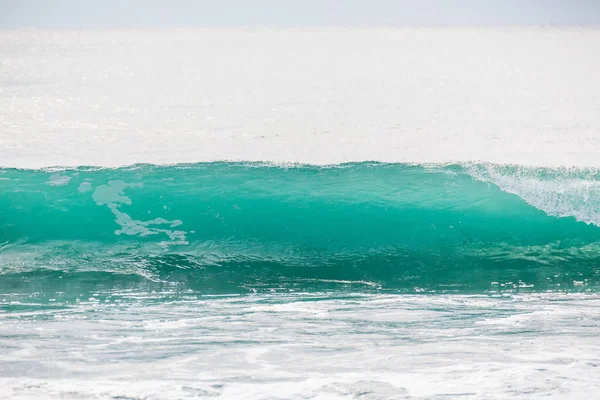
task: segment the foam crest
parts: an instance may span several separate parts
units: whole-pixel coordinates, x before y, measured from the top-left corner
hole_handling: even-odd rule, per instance
[[[528,203],[552,216],[563,217],[573,217],[579,221],[600,226],[600,175],[596,169],[563,169],[529,168],[488,164],[474,164],[467,166],[467,171],[477,179],[497,185],[505,192],[516,194]]]

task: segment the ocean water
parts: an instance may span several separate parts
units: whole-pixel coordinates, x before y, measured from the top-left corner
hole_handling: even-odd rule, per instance
[[[211,295],[330,290],[405,293],[465,293],[560,290],[595,291],[600,275],[598,267],[600,229],[596,226],[600,204],[600,173],[594,170],[551,170],[481,164],[433,166],[371,163],[342,164],[328,167],[301,165],[280,166],[254,163],[205,163],[169,166],[139,165],[115,169],[84,168],[53,170],[0,169],[2,287],[9,291],[22,290],[56,298],[66,296],[65,301],[91,294],[110,281],[118,288],[188,291]]]
[[[600,390],[600,137],[598,28],[528,28],[478,29],[257,29],[138,31],[3,31],[0,39],[0,399],[184,399],[217,397],[231,399],[482,399],[531,398],[590,399]]]
[[[554,169],[478,164],[426,165],[361,163],[321,166],[223,162],[164,166],[142,165],[118,168],[0,169],[0,307],[2,347],[0,370],[7,397],[108,398],[189,398],[220,396],[231,398],[423,398],[585,397],[597,388],[600,256],[597,208],[600,203],[600,173],[591,169]]]

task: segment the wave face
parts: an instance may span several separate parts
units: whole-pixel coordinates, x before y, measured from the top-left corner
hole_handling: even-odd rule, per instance
[[[600,175],[594,170],[549,169],[483,164],[443,165],[356,163],[325,167],[226,162],[168,166],[139,165],[114,169],[81,168],[57,170],[0,169],[0,288],[4,290],[45,293],[79,293],[107,288],[174,289],[212,294],[279,291],[339,290],[413,292],[494,292],[506,290],[596,290],[600,276]]]

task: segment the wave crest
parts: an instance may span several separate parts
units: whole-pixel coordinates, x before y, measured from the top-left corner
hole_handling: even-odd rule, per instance
[[[600,244],[600,183],[595,170],[550,169],[484,164],[446,165],[422,165],[359,163],[325,167],[299,165],[284,166],[250,163],[212,163],[175,166],[138,165],[133,168],[103,169],[82,168],[58,171],[0,169],[0,275],[15,277],[58,277],[70,280],[90,273],[110,274],[205,291],[220,292],[271,289],[303,290],[348,282],[370,282],[359,290],[443,291],[474,291],[497,290],[498,285],[539,290],[579,286],[572,282],[585,282],[585,291],[596,286]]]

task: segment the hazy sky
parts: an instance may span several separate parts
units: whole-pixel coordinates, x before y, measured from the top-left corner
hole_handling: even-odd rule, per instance
[[[366,26],[457,25],[567,24],[572,25],[600,25],[600,0],[276,0],[41,0],[0,0],[0,28],[31,27],[83,28],[106,27],[172,27],[217,26],[314,26],[333,25]]]

